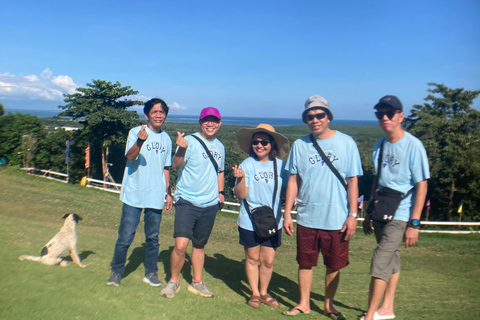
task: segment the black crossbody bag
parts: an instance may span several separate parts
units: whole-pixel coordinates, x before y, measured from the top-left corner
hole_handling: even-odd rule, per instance
[[[250,210],[248,202],[244,199],[244,204],[245,208],[251,219],[256,235],[260,238],[268,238],[277,235],[277,231],[278,227],[276,219],[274,212],[275,202],[278,185],[277,166],[277,161],[278,160],[274,159],[274,190],[272,203],[272,207],[264,205],[259,207],[254,208]]]
[[[371,216],[371,220],[383,223],[387,223],[392,221],[399,206],[402,200],[408,197],[411,192],[412,192],[413,188],[409,190],[404,197],[402,192],[386,187],[377,190],[382,167],[383,153],[383,149],[386,138],[381,145],[378,160],[377,168],[378,171],[374,182],[373,193],[366,211]]]
[[[336,169],[327,157],[317,142],[313,135],[314,134],[310,134],[310,138],[315,148],[320,155],[325,164],[327,164],[327,165],[339,180],[346,191],[348,191],[346,182],[345,181],[341,176],[337,169]]]
[[[215,171],[218,175],[218,165],[212,154],[211,155],[210,151],[203,141],[198,137],[194,135],[191,136],[198,140],[205,150],[211,161],[215,169]]]

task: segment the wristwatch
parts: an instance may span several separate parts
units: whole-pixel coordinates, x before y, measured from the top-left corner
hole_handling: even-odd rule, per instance
[[[349,213],[348,216],[354,216],[352,217],[357,218],[358,214],[356,213]]]
[[[223,191],[219,191],[219,194],[223,195],[224,196],[225,196],[225,192]]]
[[[408,222],[408,226],[416,229],[419,229],[420,225],[420,220],[416,219],[412,219]]]

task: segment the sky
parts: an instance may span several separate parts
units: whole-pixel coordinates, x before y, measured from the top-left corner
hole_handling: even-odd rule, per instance
[[[332,1],[271,0],[217,1],[212,0],[192,1],[103,1],[52,1],[2,1],[0,13],[0,101],[8,109],[32,109],[53,110],[64,104],[64,94],[74,93],[76,87],[84,87],[94,79],[118,82],[140,92],[133,98],[145,101],[155,97],[165,99],[173,115],[198,115],[203,107],[214,106],[225,116],[269,117],[300,118],[307,98],[317,94],[327,98],[335,119],[352,120],[374,120],[373,107],[383,95],[391,94],[400,97],[407,115],[413,104],[424,104],[429,82],[442,83],[451,88],[480,89],[480,0]],[[477,98],[474,108],[479,109],[480,102]]]

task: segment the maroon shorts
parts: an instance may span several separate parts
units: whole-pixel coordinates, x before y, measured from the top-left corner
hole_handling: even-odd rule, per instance
[[[344,233],[340,232],[340,230],[326,230],[309,228],[297,224],[297,261],[301,268],[309,268],[317,266],[319,252],[322,252],[324,265],[335,271],[343,268],[349,264],[349,241],[344,240]]]

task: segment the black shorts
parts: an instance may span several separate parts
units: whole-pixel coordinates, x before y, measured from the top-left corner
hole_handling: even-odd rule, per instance
[[[218,204],[207,207],[198,207],[181,198],[175,203],[176,215],[175,213],[174,232],[174,238],[181,237],[191,239],[193,244],[205,246],[206,245],[212,230],[217,212],[219,208]]]

